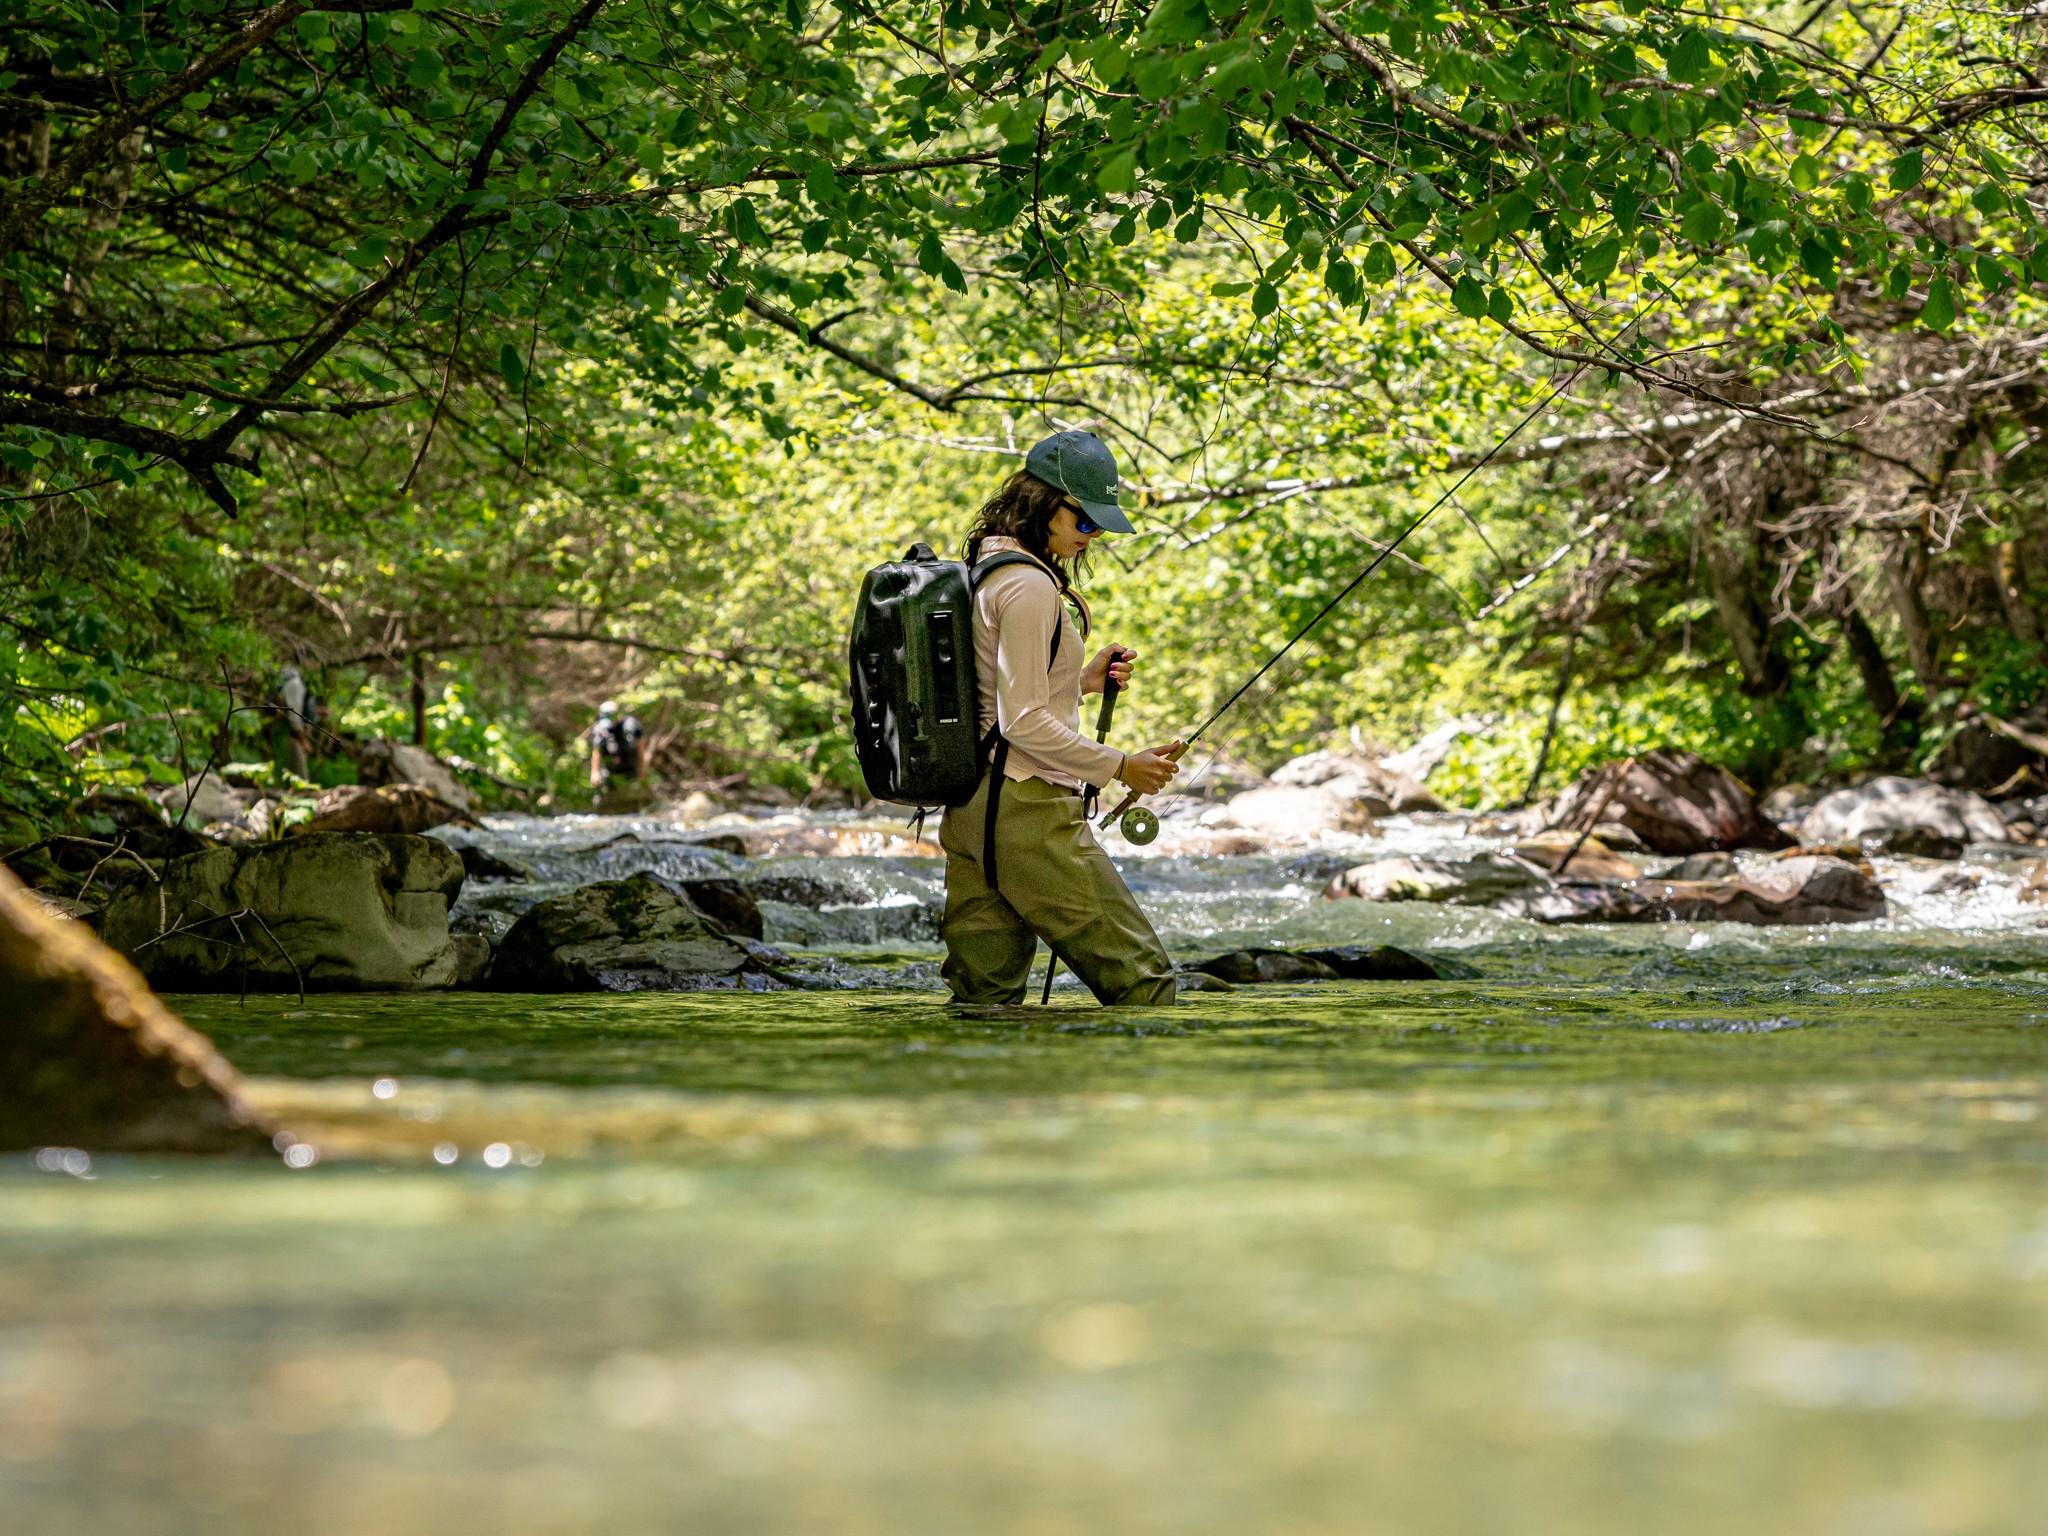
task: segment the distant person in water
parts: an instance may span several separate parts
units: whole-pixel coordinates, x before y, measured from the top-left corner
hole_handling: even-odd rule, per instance
[[[595,798],[602,799],[607,793],[638,782],[644,773],[644,730],[638,719],[630,713],[621,714],[615,701],[607,700],[600,704],[598,716],[589,733],[591,745],[590,782]]]
[[[325,712],[324,706],[304,679],[298,666],[288,664],[282,668],[270,702],[287,732],[287,752],[291,772],[300,779],[307,778],[313,733]]]
[[[1177,772],[1171,744],[1130,755],[1090,739],[1079,730],[1080,700],[1112,679],[1126,687],[1136,652],[1116,645],[1084,657],[1090,610],[1070,581],[1096,537],[1132,530],[1116,503],[1118,472],[1110,449],[1087,431],[1069,430],[1046,438],[980,511],[965,543],[968,564],[1008,555],[977,584],[972,605],[981,733],[995,748],[979,788],[966,804],[946,811],[940,838],[947,857],[943,977],[957,1002],[980,1004],[1021,1002],[1039,939],[1105,1004],[1170,1005],[1177,997],[1172,965],[1158,937],[1091,830],[1084,809],[1084,786],[1123,785],[1146,794],[1159,792]]]

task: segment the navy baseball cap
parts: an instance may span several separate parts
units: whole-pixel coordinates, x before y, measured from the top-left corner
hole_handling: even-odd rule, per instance
[[[1053,434],[1036,444],[1026,456],[1025,469],[1039,479],[1067,493],[1079,502],[1091,521],[1106,532],[1133,533],[1133,525],[1117,504],[1119,477],[1113,453],[1097,436],[1084,430],[1072,429]]]

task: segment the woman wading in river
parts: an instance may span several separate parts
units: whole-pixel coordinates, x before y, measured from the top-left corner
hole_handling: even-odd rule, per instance
[[[1021,470],[981,509],[965,545],[969,565],[1008,550],[1031,557],[993,571],[975,589],[974,624],[981,732],[998,734],[989,766],[972,800],[945,813],[940,840],[947,854],[944,979],[958,1002],[1020,1003],[1040,937],[1103,1004],[1171,1004],[1176,994],[1171,964],[1159,939],[1090,829],[1084,811],[1083,787],[1120,783],[1148,795],[1162,789],[1177,771],[1166,746],[1130,755],[1085,737],[1078,728],[1081,695],[1101,692],[1109,678],[1125,686],[1135,653],[1112,645],[1082,664],[1090,614],[1069,576],[1101,533],[1132,531],[1116,503],[1117,471],[1111,451],[1090,433],[1066,430],[1035,445]]]

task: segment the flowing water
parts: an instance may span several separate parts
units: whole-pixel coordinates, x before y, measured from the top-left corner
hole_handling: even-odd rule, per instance
[[[1365,853],[1493,847],[1455,822],[1391,824],[1384,838],[1256,854],[1202,855],[1186,830],[1125,867],[1179,952],[1258,942],[1404,942],[1476,972],[1445,983],[1328,983],[1192,996],[1176,1009],[1104,1012],[1063,988],[1050,1006],[951,1013],[934,989],[936,865],[903,841],[820,817],[744,828],[760,856],[741,860],[668,823],[567,818],[496,825],[482,840],[541,878],[466,892],[463,920],[486,928],[546,889],[637,869],[748,880],[817,991],[548,997],[175,998],[324,1155],[313,1167],[145,1158],[15,1160],[0,1176],[0,1530],[53,1536],[776,1533],[1558,1533],[1995,1533],[2048,1531],[2048,940],[2007,862],[1881,865],[1895,914],[1855,929],[1539,928],[1478,911],[1316,900],[1328,872]]]

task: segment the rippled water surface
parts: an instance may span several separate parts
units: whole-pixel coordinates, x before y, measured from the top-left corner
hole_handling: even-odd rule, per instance
[[[805,953],[858,975],[862,991],[539,998],[483,996],[174,999],[325,1153],[316,1167],[102,1158],[84,1179],[17,1159],[0,1175],[0,1529],[8,1532],[468,1536],[472,1533],[1485,1533],[1993,1533],[2048,1531],[2048,942],[1995,861],[1969,890],[1917,894],[1956,867],[1886,867],[1894,917],[1850,930],[1540,929],[1480,912],[1314,900],[1345,845],[1218,858],[1172,855],[1128,868],[1182,953],[1251,940],[1390,939],[1457,956],[1480,973],[1460,982],[1251,988],[1158,1011],[1101,1012],[1066,990],[1047,1008],[949,1013],[916,929],[838,928]],[[668,874],[810,872],[847,888],[819,913],[924,910],[937,867],[887,848],[748,858],[658,846]],[[598,824],[502,828],[492,842],[562,882],[631,871]],[[1434,849],[1462,832],[1391,829]],[[637,846],[679,839],[649,822]]]

